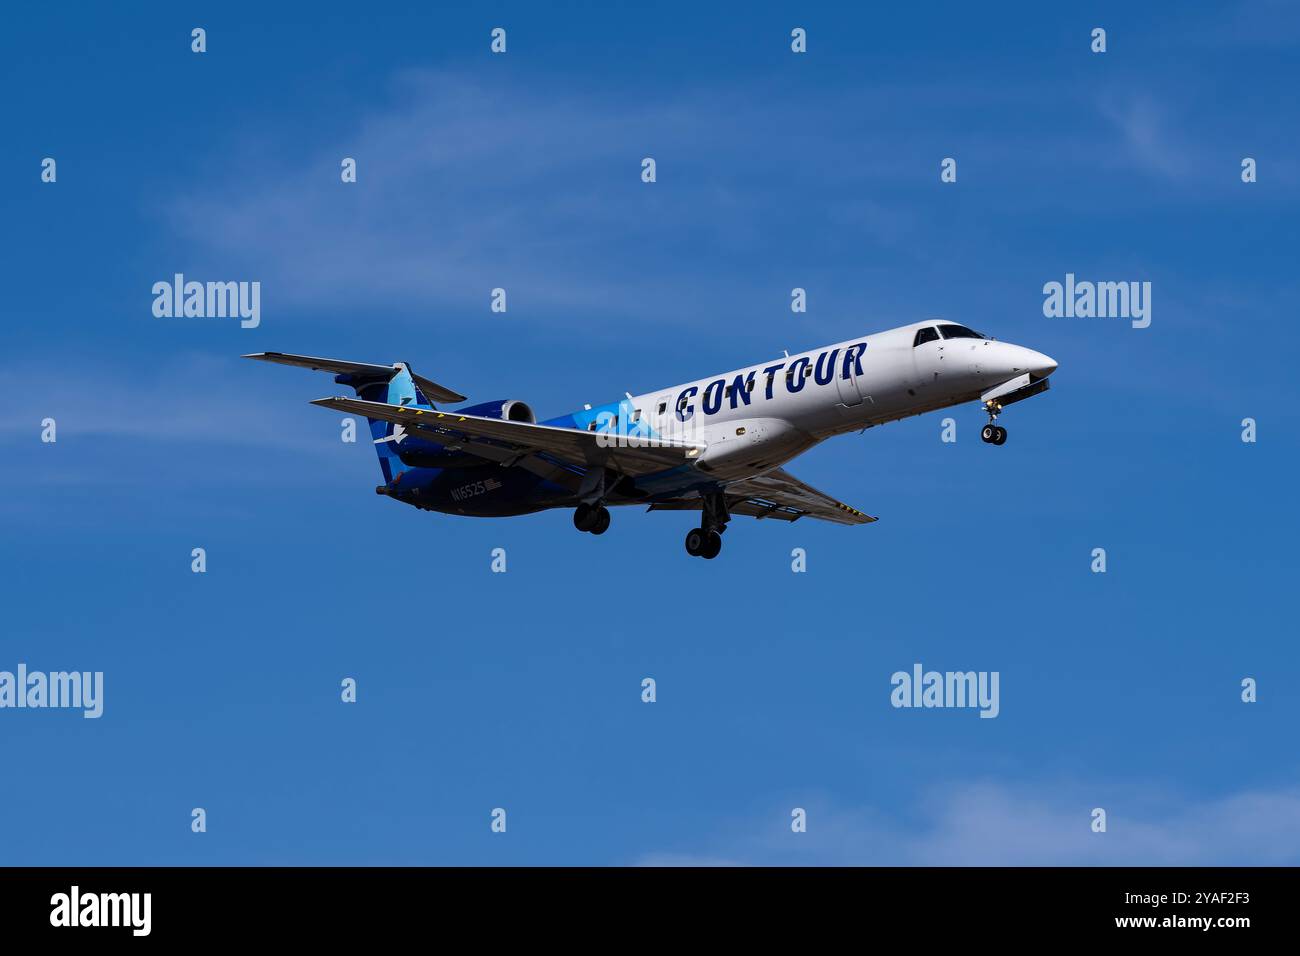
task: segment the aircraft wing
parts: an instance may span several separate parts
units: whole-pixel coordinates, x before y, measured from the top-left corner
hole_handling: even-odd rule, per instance
[[[732,483],[726,487],[728,510],[733,514],[792,521],[808,516],[844,525],[866,524],[877,520],[809,486],[782,469],[777,469],[761,476]],[[700,498],[684,498],[653,503],[648,510],[698,510],[703,506]]]
[[[581,467],[604,466],[630,476],[648,474],[688,464],[703,450],[700,446],[664,439],[642,440],[638,446],[636,438],[441,411],[407,407],[343,397],[318,399],[311,404],[366,417],[400,424],[415,436],[476,454],[487,452],[486,456],[500,461],[516,455],[546,454]],[[501,455],[503,447],[511,454]]]

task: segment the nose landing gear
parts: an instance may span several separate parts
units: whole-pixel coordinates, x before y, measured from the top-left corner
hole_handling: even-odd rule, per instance
[[[1002,410],[1002,405],[991,400],[985,403],[985,408],[989,416],[989,423],[982,428],[981,435],[982,442],[998,445],[1004,444],[1007,438],[1007,430],[1003,427],[996,425],[996,419]]]

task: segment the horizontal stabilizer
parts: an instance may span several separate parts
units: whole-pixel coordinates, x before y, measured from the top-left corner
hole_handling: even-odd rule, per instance
[[[446,403],[457,403],[466,401],[466,397],[460,394],[412,372],[407,368],[412,379],[426,397],[431,401]]]
[[[360,377],[390,377],[405,366],[401,363],[383,365],[273,352],[246,354],[245,358],[279,364]],[[414,373],[407,366],[407,371],[422,393],[431,401],[453,403],[465,401],[465,396]]]

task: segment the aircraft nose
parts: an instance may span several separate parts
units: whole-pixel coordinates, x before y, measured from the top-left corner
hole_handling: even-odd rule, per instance
[[[1045,354],[1029,349],[1022,348],[1017,364],[1027,371],[1036,378],[1044,378],[1052,374],[1058,366],[1055,360]]]
[[[1045,378],[1053,373],[1058,368],[1058,363],[1051,357],[1039,352],[1033,352],[1035,361],[1030,366],[1030,371],[1032,375]]]

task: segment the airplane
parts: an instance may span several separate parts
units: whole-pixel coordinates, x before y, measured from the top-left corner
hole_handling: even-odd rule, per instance
[[[736,515],[794,521],[806,516],[848,526],[878,520],[801,482],[781,466],[830,437],[977,400],[989,417],[980,438],[995,447],[1006,443],[1007,431],[995,421],[1006,406],[1045,392],[1058,363],[1039,351],[995,340],[956,323],[936,318],[638,395],[539,422],[532,408],[522,400],[498,400],[450,411],[436,406],[467,402],[466,396],[414,373],[408,363],[371,364],[273,352],[245,355],[250,359],[335,373],[335,383],[353,388],[356,397],[320,398],[311,404],[367,418],[384,480],[375,493],[427,511],[494,518],[571,507],[576,529],[600,536],[610,527],[610,506],[645,505],[648,511],[700,511],[702,523],[685,537],[687,553],[710,560],[719,554],[726,525]]]

